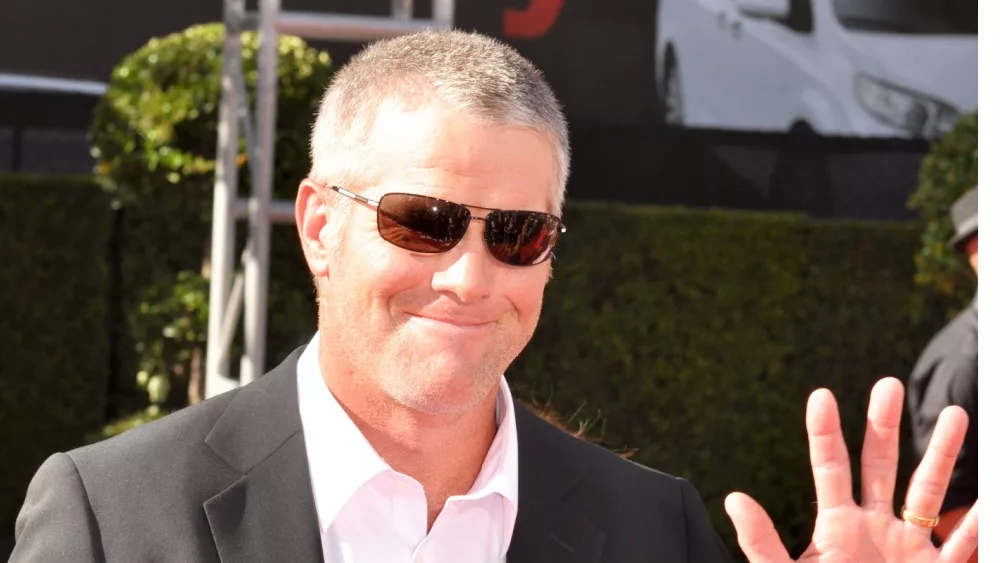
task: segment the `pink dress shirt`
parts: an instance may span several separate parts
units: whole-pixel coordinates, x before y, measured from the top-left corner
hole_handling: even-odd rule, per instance
[[[517,443],[512,396],[506,381],[502,378],[497,404],[498,431],[477,479],[468,494],[450,497],[428,534],[426,499],[421,485],[415,480],[392,469],[373,449],[326,386],[320,374],[317,333],[308,345],[297,364],[297,381],[300,413],[325,563],[503,563],[511,540],[518,502]]]

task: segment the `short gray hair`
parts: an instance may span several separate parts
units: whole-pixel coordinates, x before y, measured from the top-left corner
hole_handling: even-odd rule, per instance
[[[559,102],[540,71],[513,48],[487,36],[476,33],[449,30],[445,31],[426,31],[371,43],[338,71],[325,93],[313,127],[311,139],[312,179],[319,182],[349,186],[354,183],[364,183],[378,172],[367,141],[372,125],[383,103],[391,99],[410,107],[417,107],[432,100],[439,100],[472,117],[492,125],[529,127],[541,133],[551,141],[556,159],[554,205],[558,213],[563,207],[569,170],[570,152],[566,120]]]

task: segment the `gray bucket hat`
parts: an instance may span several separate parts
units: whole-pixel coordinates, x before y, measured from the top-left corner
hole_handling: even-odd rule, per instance
[[[955,233],[949,242],[949,246],[956,252],[962,251],[965,242],[978,232],[978,187],[974,187],[963,194],[951,207],[951,218],[955,229]]]

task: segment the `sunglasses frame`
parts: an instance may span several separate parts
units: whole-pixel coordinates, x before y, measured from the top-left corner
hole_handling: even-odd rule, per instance
[[[553,214],[535,211],[517,210],[507,210],[483,207],[454,202],[431,196],[401,192],[392,192],[383,194],[379,200],[375,200],[359,195],[339,186],[320,184],[328,189],[345,196],[357,202],[368,205],[378,212],[378,208],[381,202],[381,198],[391,195],[402,195],[414,197],[423,197],[444,202],[452,205],[456,205],[466,208],[470,214],[470,221],[481,221],[485,224],[490,213],[507,211],[529,213],[539,213],[555,218],[558,223],[558,232],[560,236],[568,230],[561,218]],[[546,259],[532,264],[512,265],[516,267],[525,267],[539,265],[554,259],[554,251],[550,250]],[[411,252],[428,255],[441,254],[450,251],[453,247],[440,252],[424,252],[406,249]],[[486,211],[487,215],[481,217],[472,212],[473,210]],[[468,227],[455,244],[457,245],[468,233]],[[499,260],[490,253],[493,258]]]

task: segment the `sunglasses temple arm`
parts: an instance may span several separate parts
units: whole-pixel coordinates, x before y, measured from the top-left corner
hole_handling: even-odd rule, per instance
[[[378,201],[369,199],[344,189],[337,186],[328,186],[333,190],[349,198],[359,202],[364,203],[368,205],[377,207],[379,203]]]

